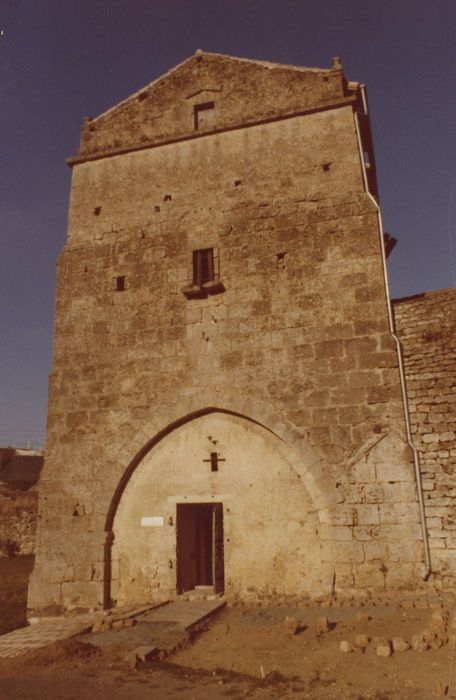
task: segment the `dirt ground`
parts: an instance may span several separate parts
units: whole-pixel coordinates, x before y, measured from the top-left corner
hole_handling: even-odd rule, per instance
[[[433,608],[404,608],[383,606],[360,608],[351,607],[322,609],[256,608],[243,609],[229,608],[222,612],[215,623],[189,647],[175,654],[170,661],[185,667],[213,671],[219,669],[245,674],[251,677],[284,677],[297,680],[318,698],[423,698],[442,697],[449,680],[453,643],[453,635],[439,648],[418,652],[413,649],[394,653],[389,657],[379,657],[376,652],[379,640],[400,637],[410,642],[413,636],[431,629]],[[345,640],[355,645],[357,635],[365,635],[370,640],[366,648],[343,654],[339,649],[341,642]],[[283,620],[288,616],[298,620],[303,628],[296,634],[291,634]],[[329,631],[319,633],[318,619],[325,615],[329,621]],[[456,693],[456,683],[452,689]]]
[[[451,624],[454,602],[452,597],[415,602],[410,599],[401,605],[384,602],[360,607],[335,605],[330,607],[227,607],[188,645],[165,660],[143,664],[135,669],[125,660],[126,652],[105,654],[89,644],[71,640],[18,660],[0,662],[0,700],[77,700],[91,696],[101,700],[199,699],[256,698],[271,700],[298,698],[309,700],[423,700],[447,697],[453,656],[454,639]],[[20,557],[0,560],[1,587],[0,629],[4,632],[14,623],[23,624],[25,613],[25,589],[31,566],[31,560]],[[413,636],[436,629],[431,617],[438,615],[440,603],[450,612],[450,630],[438,632],[447,643],[420,652],[412,649],[383,657],[377,655],[376,650],[379,640],[400,637],[410,642]],[[357,635],[365,635],[365,647],[345,654],[339,650],[342,640],[354,645]],[[456,697],[456,677],[450,688],[450,695]],[[324,616],[329,622],[327,629],[321,620]]]

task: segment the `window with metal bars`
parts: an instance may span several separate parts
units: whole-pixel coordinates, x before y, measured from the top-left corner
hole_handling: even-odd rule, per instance
[[[202,249],[193,251],[193,283],[201,287],[204,283],[209,282],[214,280],[214,259],[213,248]]]

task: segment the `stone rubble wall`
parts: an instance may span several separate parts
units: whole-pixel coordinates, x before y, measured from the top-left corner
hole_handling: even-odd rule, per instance
[[[37,515],[37,505],[38,495],[36,491],[17,491],[12,488],[0,488],[0,556],[27,555],[34,554],[35,546]]]
[[[397,332],[402,344],[412,430],[414,441],[420,455],[423,490],[433,569],[442,583],[454,583],[456,575],[456,345],[456,289],[444,289],[394,301],[394,309]]]

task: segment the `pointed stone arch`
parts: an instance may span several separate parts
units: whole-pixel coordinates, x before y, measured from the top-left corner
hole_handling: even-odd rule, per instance
[[[282,416],[274,414],[269,405],[253,400],[224,402],[224,406],[202,405],[200,399],[194,398],[168,407],[157,418],[153,418],[142,427],[127,445],[121,448],[116,457],[117,466],[121,476],[112,496],[105,523],[104,572],[104,608],[111,607],[111,567],[112,547],[114,540],[113,525],[122,496],[134,472],[151,451],[165,438],[175,431],[198,418],[212,414],[224,414],[242,419],[262,428],[280,440],[283,448],[293,458],[296,474],[305,484],[317,512],[327,508],[332,500],[330,481],[322,457],[311,446],[304,432],[286,422]]]

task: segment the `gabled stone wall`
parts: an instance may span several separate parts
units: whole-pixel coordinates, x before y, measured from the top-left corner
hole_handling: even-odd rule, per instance
[[[93,120],[87,120],[82,128],[80,154],[84,158],[126,149],[142,148],[147,144],[156,144],[195,136],[194,119],[194,106],[211,102],[215,104],[214,117],[208,131],[238,128],[242,124],[273,119],[282,114],[316,110],[348,101],[356,102],[355,89],[349,89],[339,63],[331,69],[309,69],[235,58],[218,54],[198,52],[184,62],[121,103]]]
[[[397,332],[402,344],[413,438],[420,455],[426,516],[434,571],[443,584],[453,583],[456,575],[456,340],[456,289],[445,289],[394,301],[394,308]]]

